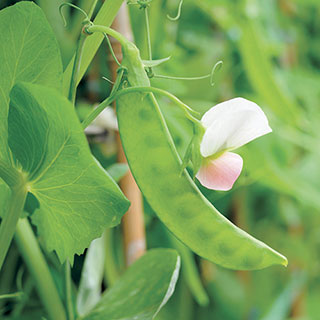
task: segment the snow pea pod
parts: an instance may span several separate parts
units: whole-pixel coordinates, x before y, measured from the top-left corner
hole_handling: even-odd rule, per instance
[[[287,265],[287,259],[262,242],[254,238],[233,224],[221,214],[201,193],[185,169],[181,175],[181,160],[178,154],[156,99],[152,93],[138,92],[138,88],[136,93],[121,94],[121,89],[117,101],[117,113],[120,135],[124,150],[132,173],[139,187],[153,209],[160,219],[173,234],[200,256],[227,268],[242,270],[248,270],[261,269],[276,264]],[[134,44],[121,38],[123,53],[122,66],[127,69],[127,80],[130,87],[142,87],[151,86],[140,57],[139,51]]]

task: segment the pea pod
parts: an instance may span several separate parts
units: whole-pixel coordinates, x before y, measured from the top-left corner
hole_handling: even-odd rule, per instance
[[[196,253],[201,256],[226,268],[246,270],[261,269],[276,264],[287,265],[287,259],[274,250],[237,227],[222,215],[218,211],[201,193],[185,169],[181,175],[181,168],[182,164],[158,104],[153,94],[140,92],[136,92],[121,95],[117,100],[117,113],[120,135],[124,150],[132,173],[139,187],[153,209],[169,230]],[[142,87],[151,86],[140,57],[139,51],[134,44],[119,37],[123,48],[123,57],[122,66],[127,69],[127,78],[129,86],[134,87]]]

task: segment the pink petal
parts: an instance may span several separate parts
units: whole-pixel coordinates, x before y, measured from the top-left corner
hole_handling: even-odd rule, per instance
[[[202,185],[209,189],[219,190],[226,191],[231,189],[234,183],[239,176],[241,172],[243,164],[243,159],[237,154],[230,152],[225,152],[219,157],[209,162],[206,166],[202,166],[196,176]]]

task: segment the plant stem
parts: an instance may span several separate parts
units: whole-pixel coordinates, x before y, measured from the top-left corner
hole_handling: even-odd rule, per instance
[[[66,261],[65,264],[65,276],[66,294],[66,302],[67,306],[68,320],[72,320],[74,319],[73,306],[71,286],[72,283],[71,278],[71,269],[69,261]]]
[[[180,100],[176,97],[170,93],[164,90],[158,88],[150,87],[131,87],[120,90],[113,95],[111,95],[101,103],[98,107],[94,109],[82,123],[82,127],[85,129],[99,114],[115,100],[123,95],[130,93],[135,93],[139,92],[146,93],[152,93],[161,94],[167,97],[171,100],[184,111],[188,119],[195,123],[200,124],[199,120],[193,117],[189,112],[194,113],[192,114],[198,115],[198,113],[185,104]]]
[[[66,318],[64,307],[61,301],[47,264],[32,230],[32,229],[27,219],[20,219],[17,225],[16,230],[15,239],[20,252],[28,268],[34,279],[38,292],[40,298],[46,309],[50,319],[55,320],[65,320]]]
[[[109,27],[104,26],[100,25],[91,25],[93,26],[88,26],[86,29],[87,32],[92,33],[99,32],[103,34],[107,34],[118,40],[121,44],[123,46],[125,46],[128,42],[129,40],[126,38],[120,33]]]
[[[15,292],[17,293],[6,294],[0,295],[0,299],[17,299],[21,298],[22,295],[23,297],[23,292]]]
[[[15,247],[11,247],[6,257],[6,262],[3,267],[0,274],[0,293],[3,293],[10,292],[13,281],[15,278],[15,273],[18,263],[19,255],[18,251]],[[3,308],[6,304],[6,299],[1,299],[0,302],[0,310],[4,309]],[[1,315],[1,311],[0,312]]]
[[[108,46],[111,54],[114,60],[120,68],[121,65],[116,56],[114,52],[110,41],[108,35],[104,33],[104,36],[106,40]]]
[[[102,103],[89,114],[87,118],[83,120],[81,124],[83,129],[87,128],[96,117],[107,107],[114,101],[114,96],[109,96],[109,97],[105,99]]]
[[[131,88],[126,88],[118,92],[116,98],[120,97],[121,95],[126,94],[132,92],[137,92],[150,93],[150,92],[163,95],[167,97],[183,110],[186,111],[190,112],[196,115],[199,115],[199,113],[195,111],[175,96],[167,91],[159,88],[153,87],[129,87]]]
[[[161,94],[167,97],[172,101],[180,108],[184,111],[187,118],[193,122],[198,124],[200,123],[198,119],[194,118],[190,113],[194,114],[195,115],[199,115],[199,113],[195,111],[172,94],[162,89],[157,88],[153,87],[129,87],[131,88],[126,88],[120,91],[115,95],[114,99],[116,99],[125,94],[136,92],[149,93]]]
[[[86,38],[84,43],[82,57],[80,67],[76,81],[78,85],[94,56],[103,39],[103,34],[95,34]],[[94,24],[103,24],[109,27],[124,0],[109,0],[104,2],[95,19],[94,20]],[[64,72],[63,83],[63,90],[65,95],[68,96],[69,92],[69,88],[74,62],[74,58],[72,58],[69,64]]]
[[[187,77],[171,76],[156,74],[155,73],[154,78],[158,78],[172,80],[184,80],[191,81],[198,80],[207,79],[211,77],[211,74],[203,75],[204,76]]]
[[[73,16],[72,21],[69,22],[70,36],[75,39],[74,35],[76,35],[76,39],[78,37],[79,27],[81,24],[83,20],[83,16],[81,12],[77,10],[76,9]],[[87,14],[90,20],[92,16],[98,0],[81,0],[77,2],[77,6],[78,6],[87,13]]]
[[[117,77],[111,92],[110,96],[112,96],[117,93],[118,90],[121,84],[122,78],[124,73],[124,69],[120,69],[120,70]]]
[[[115,100],[115,95],[117,92],[121,83],[122,76],[123,76],[124,71],[122,68],[119,73],[111,92],[109,97],[104,100],[100,105],[91,112],[87,118],[82,121],[82,128],[84,129],[89,126],[92,121],[107,107]],[[99,109],[99,110],[96,109],[100,108]]]
[[[27,190],[25,184],[18,184],[18,186],[11,188],[11,195],[9,200],[8,209],[6,214],[1,223],[0,228],[0,244],[1,248],[0,253],[0,270],[1,270],[3,263],[15,232],[16,226],[24,207],[25,201],[27,194]]]
[[[152,60],[152,49],[151,44],[150,27],[149,23],[148,8],[146,7],[144,8],[145,18],[146,29],[147,39],[148,55],[148,59],[151,60]]]
[[[86,36],[83,32],[81,32],[77,45],[72,73],[70,83],[68,98],[73,104],[74,105],[75,104],[76,90],[77,86],[77,82],[79,74],[81,62],[82,53]]]
[[[5,161],[1,160],[0,161],[0,178],[2,178],[5,183],[10,187],[12,187],[18,185],[21,180],[21,172],[20,172],[13,167],[7,164]]]
[[[82,32],[79,39],[76,52],[71,78],[68,97],[70,101],[74,104],[75,103],[76,89],[78,81],[79,71],[80,73],[81,58],[83,50],[86,37],[86,34]],[[122,44],[120,45],[125,45],[128,41],[124,36],[111,28],[103,26],[96,25],[90,26],[90,25],[84,28],[88,33],[101,32],[105,35],[106,34],[110,35],[118,40]],[[108,42],[108,37],[107,40]]]
[[[23,295],[21,299],[16,303],[12,312],[12,317],[18,319],[27,303],[33,290],[34,286],[33,278],[29,275],[26,281],[25,282],[23,289]]]

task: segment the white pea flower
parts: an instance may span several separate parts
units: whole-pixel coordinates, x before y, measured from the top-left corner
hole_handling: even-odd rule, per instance
[[[240,155],[230,151],[238,148],[251,141],[272,131],[268,123],[266,116],[260,107],[255,103],[243,98],[235,98],[219,104],[215,106],[205,113],[201,120],[201,124],[206,129],[200,144],[200,153],[203,158],[200,168],[196,175],[201,184],[210,189],[227,191],[231,189],[234,183],[239,176],[243,166],[243,160]]]

